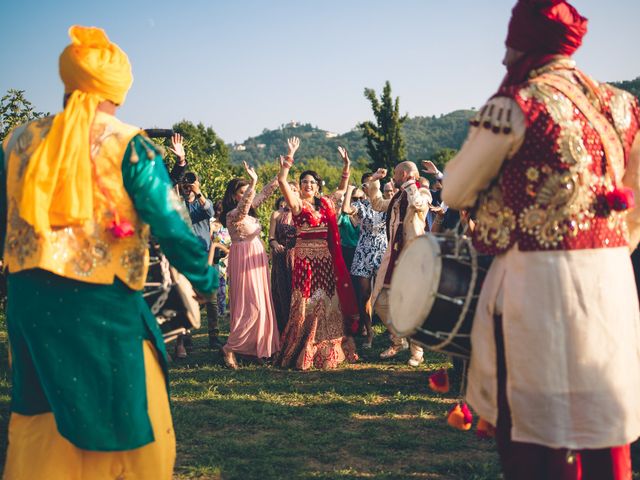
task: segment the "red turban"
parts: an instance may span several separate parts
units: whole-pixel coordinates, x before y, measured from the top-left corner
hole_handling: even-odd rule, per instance
[[[506,41],[507,46],[525,53],[572,55],[580,46],[583,38],[587,31],[587,19],[581,16],[577,10],[564,0],[520,0],[513,9]]]
[[[582,45],[582,39],[586,33],[588,20],[580,14],[574,7],[564,0],[519,0],[513,9],[506,41],[506,45],[525,54],[515,65],[511,66],[503,85],[519,83],[525,80],[530,70],[541,66],[548,62],[551,56],[558,55],[571,55]]]

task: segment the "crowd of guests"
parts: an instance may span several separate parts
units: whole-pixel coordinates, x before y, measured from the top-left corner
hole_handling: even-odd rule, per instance
[[[231,369],[238,368],[237,356],[286,368],[306,369],[313,368],[326,369],[357,360],[354,336],[360,334],[365,338],[361,348],[370,349],[374,338],[372,294],[377,275],[389,246],[389,207],[398,197],[407,181],[418,184],[425,200],[424,231],[441,231],[456,225],[460,217],[440,201],[441,174],[432,162],[423,162],[424,171],[434,178],[433,184],[419,174],[414,163],[404,162],[389,182],[380,188],[381,172],[363,174],[358,185],[350,184],[350,159],[345,147],[338,148],[343,167],[340,183],[335,191],[323,192],[324,182],[316,171],[306,170],[295,180],[288,176],[301,141],[295,137],[287,141],[287,154],[278,158],[279,173],[258,192],[257,188],[258,176],[254,169],[245,163],[246,178],[235,178],[229,182],[222,200],[214,203],[202,195],[197,176],[188,171],[181,135],[175,134],[170,149],[178,158],[170,176],[183,197],[196,234],[208,252],[209,263],[218,268],[220,279],[217,301],[206,304],[210,349],[220,349],[225,363]],[[255,210],[275,196],[268,232],[268,252],[262,240],[262,228]],[[392,345],[380,354],[382,359],[391,358],[410,346],[406,340],[391,336]],[[228,305],[230,334],[225,345],[219,340],[218,319],[226,315]],[[189,335],[179,337],[176,343],[175,357],[186,358],[190,340]],[[423,364],[423,350],[417,345],[411,345],[410,366]]]

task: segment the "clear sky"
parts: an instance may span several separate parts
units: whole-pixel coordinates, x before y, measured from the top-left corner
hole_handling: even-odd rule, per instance
[[[62,90],[57,67],[58,55],[69,42],[66,29],[74,23],[99,26],[128,53],[132,63],[135,81],[119,117],[142,127],[168,127],[184,118],[210,126],[227,142],[238,142],[294,119],[342,134],[372,115],[362,91],[366,86],[380,91],[385,80],[389,80],[404,112],[415,115],[435,115],[482,104],[497,86],[503,74],[502,59],[507,23],[515,0],[184,0],[180,2],[141,0],[122,1],[66,0],[2,0],[0,95],[10,88],[22,89],[38,110],[55,112],[60,109]],[[639,77],[640,0],[574,0],[574,5],[590,19],[589,32],[576,58],[583,69],[600,80],[624,80]]]

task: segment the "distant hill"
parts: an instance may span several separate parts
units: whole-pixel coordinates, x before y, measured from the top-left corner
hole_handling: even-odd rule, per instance
[[[301,138],[301,146],[297,156],[302,159],[321,157],[335,164],[340,162],[337,152],[337,145],[343,145],[348,149],[352,160],[368,159],[365,142],[360,131],[356,128],[344,134],[331,133],[309,124],[290,123],[274,130],[265,130],[258,136],[249,138],[242,145],[230,145],[232,163],[239,164],[244,160],[256,166],[274,160],[276,156],[284,153],[287,138],[295,135]],[[409,160],[416,161],[430,157],[439,150],[446,148],[460,149],[468,130],[468,121],[474,114],[474,110],[458,110],[445,115],[426,117],[414,117],[407,119],[403,127],[407,156]],[[640,77],[633,80],[610,83],[615,86],[628,91],[640,98]]]
[[[617,82],[609,82],[613,85],[617,87],[625,90],[631,93],[640,99],[640,77],[633,80]]]
[[[236,164],[245,161],[255,165],[273,161],[278,154],[283,154],[287,138],[295,135],[300,137],[302,141],[297,156],[302,159],[321,157],[333,163],[340,163],[337,151],[337,145],[346,146],[353,161],[363,158],[368,159],[365,142],[360,131],[356,128],[344,134],[328,132],[310,124],[289,123],[276,130],[265,130],[258,136],[249,138],[242,145],[230,145],[232,163]],[[464,140],[468,129],[468,121],[475,113],[471,110],[460,110],[445,115],[428,117],[415,117],[407,119],[403,127],[405,137],[408,160],[418,160],[430,157],[437,151],[443,148],[459,148]]]

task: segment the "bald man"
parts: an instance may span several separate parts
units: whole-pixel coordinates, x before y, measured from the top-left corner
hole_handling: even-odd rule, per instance
[[[372,206],[375,211],[387,211],[387,226],[388,246],[377,274],[372,294],[372,303],[374,310],[387,326],[390,320],[389,303],[389,287],[395,264],[403,248],[418,236],[424,234],[426,221],[426,215],[432,200],[431,194],[428,188],[424,188],[418,183],[419,173],[415,163],[408,161],[399,163],[395,168],[393,175],[393,185],[400,190],[390,199],[384,199],[380,190],[380,180],[386,177],[387,173],[386,169],[378,169],[369,180],[368,189]],[[401,351],[409,347],[407,340],[397,337],[390,332],[392,344],[388,349],[381,353],[381,358],[385,359],[393,357]],[[419,366],[423,361],[423,348],[411,342],[411,357],[409,361],[409,366]]]

